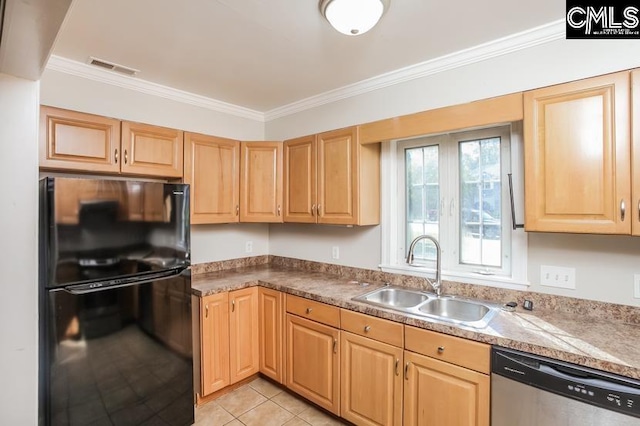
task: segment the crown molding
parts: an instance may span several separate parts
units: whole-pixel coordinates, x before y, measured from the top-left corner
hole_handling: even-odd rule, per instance
[[[565,20],[561,19],[538,27],[495,40],[424,62],[396,70],[349,85],[294,102],[265,112],[265,122],[270,121],[323,105],[370,92],[390,86],[424,77],[486,60],[492,58],[565,38]]]
[[[218,112],[258,121],[264,122],[266,116],[262,112],[239,106],[214,99],[129,76],[119,74],[83,63],[58,56],[52,54],[45,68],[52,70],[112,85],[171,100],[204,108]]]

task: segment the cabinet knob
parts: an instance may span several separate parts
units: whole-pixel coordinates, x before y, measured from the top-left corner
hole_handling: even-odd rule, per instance
[[[399,367],[398,369],[400,361],[399,359],[396,359],[395,364],[395,373],[397,377],[399,374]]]
[[[281,214],[281,207],[279,204],[277,207],[277,216],[280,216]]]
[[[124,155],[124,163],[127,164],[128,160],[128,154],[126,149],[125,148]]]
[[[626,208],[626,206],[623,198],[620,203],[620,218],[621,222],[624,222],[625,218]]]
[[[333,344],[333,353],[336,354],[337,352],[337,339],[334,339]]]
[[[311,308],[306,308],[306,314],[310,314],[311,313],[313,309]]]
[[[364,332],[367,333],[371,330],[371,326],[367,325],[364,328]]]
[[[114,158],[115,164],[118,164],[118,149],[116,148],[114,152]]]
[[[313,204],[311,208],[312,217],[313,216],[317,215],[316,214],[316,204]]]
[[[236,216],[240,215],[239,214],[239,205],[236,205]]]
[[[209,310],[208,304],[206,305],[205,306],[205,318],[208,318]]]
[[[234,312],[235,310],[235,300],[236,299],[232,300],[232,310],[230,311]]]
[[[440,355],[441,354],[444,352],[445,348],[444,346],[438,346],[437,351]]]
[[[409,366],[409,362],[408,362],[405,364],[404,373],[405,380],[408,380],[408,374]]]

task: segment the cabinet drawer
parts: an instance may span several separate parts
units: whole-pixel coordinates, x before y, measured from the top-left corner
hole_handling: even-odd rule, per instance
[[[364,314],[354,312],[349,310],[341,309],[341,328],[344,330],[398,347],[403,347],[404,339],[403,328],[402,324]]]
[[[338,328],[340,327],[340,309],[337,307],[295,296],[287,294],[286,299],[286,308],[287,312],[331,326]]]
[[[411,351],[471,369],[482,373],[489,374],[490,370],[490,345],[431,331],[421,329],[410,326],[405,326],[405,349]]]

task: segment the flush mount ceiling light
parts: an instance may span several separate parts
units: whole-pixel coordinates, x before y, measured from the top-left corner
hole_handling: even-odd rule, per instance
[[[364,34],[376,25],[381,17],[388,8],[390,0],[321,0],[320,5],[320,10],[322,14],[337,31],[350,36]]]

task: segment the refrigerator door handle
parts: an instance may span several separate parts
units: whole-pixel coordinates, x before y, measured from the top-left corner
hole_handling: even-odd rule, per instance
[[[87,284],[83,284],[65,287],[64,290],[73,295],[80,295],[97,292],[118,288],[136,285],[149,282],[156,281],[180,275],[186,268],[181,268],[179,269],[174,269],[157,273],[142,277],[136,277],[131,279],[126,282],[116,282],[112,283],[106,282],[99,282]]]

